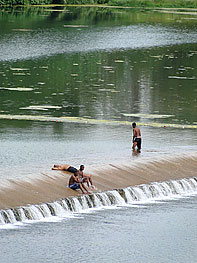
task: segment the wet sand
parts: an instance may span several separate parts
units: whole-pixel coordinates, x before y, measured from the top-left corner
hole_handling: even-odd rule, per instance
[[[110,164],[104,168],[100,167],[93,169],[89,167],[85,167],[87,172],[93,174],[93,181],[96,188],[94,192],[106,191],[109,190],[123,188],[136,185],[172,180],[197,176],[197,154],[191,154],[189,155],[172,157],[172,156],[165,157],[151,161],[141,158],[131,163],[115,165],[116,164]],[[2,182],[0,189],[0,209],[5,209],[32,204],[38,204],[47,202],[51,202],[71,196],[81,195],[81,192],[72,190],[67,187],[68,182],[70,175],[69,173],[60,171],[53,171],[49,170],[49,174],[42,174],[36,178],[27,180],[9,180]]]

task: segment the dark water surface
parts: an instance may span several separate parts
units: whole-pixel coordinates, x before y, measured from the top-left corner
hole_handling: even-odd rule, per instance
[[[196,16],[189,14],[163,14],[151,11],[144,12],[132,10],[91,8],[69,8],[56,9],[39,8],[27,9],[18,8],[13,10],[0,9],[0,177],[3,184],[3,179],[24,178],[49,171],[53,163],[69,163],[76,166],[82,163],[88,166],[101,165],[112,163],[131,162],[142,157],[153,159],[159,156],[193,153],[197,151],[197,39]],[[147,204],[136,207],[97,211],[54,223],[47,222],[31,224],[11,230],[7,229],[1,230],[0,253],[2,262],[41,262],[192,262],[196,262],[196,197],[161,203]],[[48,122],[38,122],[39,116],[56,117],[83,117],[89,119],[120,121],[120,125],[89,124]],[[132,155],[131,148],[132,127],[123,125],[124,121],[142,122],[150,126],[141,126],[143,146],[141,155]],[[23,120],[4,120],[2,116],[25,115]],[[24,120],[33,115],[38,120],[32,121]],[[175,124],[170,129],[167,124]]]

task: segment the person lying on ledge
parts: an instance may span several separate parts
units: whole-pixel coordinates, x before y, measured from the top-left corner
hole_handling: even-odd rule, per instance
[[[79,173],[78,171],[76,172],[70,177],[69,182],[69,188],[73,189],[71,190],[75,190],[80,189],[81,190],[83,194],[90,194],[85,186],[81,181],[80,183]]]
[[[56,170],[67,171],[73,173],[79,172],[79,176],[81,180],[81,182],[86,183],[87,183],[88,187],[91,185],[92,188],[94,188],[91,176],[93,175],[88,175],[83,173],[84,169],[84,165],[80,165],[80,169],[78,170],[74,167],[71,166],[67,164],[63,165],[60,165],[54,164],[54,168],[53,166],[52,170]]]
[[[54,165],[52,169],[53,170],[58,170],[67,171],[73,173],[75,173],[79,171],[75,168],[67,164],[63,165],[59,165],[55,164]]]
[[[85,165],[80,165],[79,173],[79,177],[81,178],[83,183],[87,183],[87,186],[90,187],[90,184],[92,188],[94,188],[91,176],[93,175],[88,175],[83,173],[85,167],[83,166]]]

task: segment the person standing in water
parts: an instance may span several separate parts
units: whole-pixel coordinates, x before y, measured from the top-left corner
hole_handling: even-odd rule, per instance
[[[133,144],[132,148],[134,152],[137,145],[137,151],[140,152],[141,150],[141,132],[139,128],[137,126],[136,128],[136,123],[134,122],[132,123],[133,131]]]

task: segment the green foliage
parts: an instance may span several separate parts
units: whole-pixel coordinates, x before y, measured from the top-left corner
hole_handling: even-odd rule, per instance
[[[95,5],[100,4],[105,4],[117,6],[122,6],[146,8],[163,7],[185,8],[197,8],[197,0],[0,0],[0,5],[36,5],[45,4],[43,5],[52,4],[82,4],[86,5],[91,4]]]
[[[54,1],[52,0],[0,0],[0,4],[5,5],[29,5],[44,4],[50,4]]]
[[[43,5],[50,4],[85,4],[83,5],[92,4],[104,4],[109,2],[109,0],[0,0],[0,4],[5,5],[38,5],[45,4]]]

